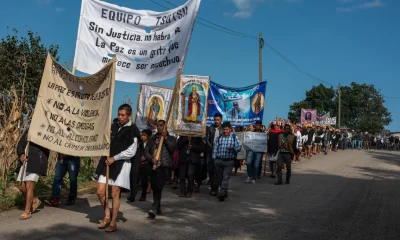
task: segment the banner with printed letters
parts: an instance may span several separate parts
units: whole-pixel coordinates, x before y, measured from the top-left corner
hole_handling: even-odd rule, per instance
[[[208,113],[207,124],[210,125],[213,123],[213,117],[217,112],[223,115],[223,121],[230,121],[233,126],[248,126],[258,120],[262,121],[264,113],[266,86],[267,82],[263,82],[246,87],[238,88],[233,88],[220,85],[214,82],[210,82],[210,92],[208,98]]]
[[[135,10],[108,3],[104,1],[92,0],[82,0],[81,10],[75,51],[74,66],[79,71],[92,74],[105,65],[111,60],[115,53],[117,57],[116,79],[120,81],[142,83],[155,82],[176,77],[179,68],[183,65],[194,23],[200,4],[200,0],[188,0],[185,4],[165,12],[157,12],[146,10]]]
[[[74,76],[48,55],[45,66],[34,112],[28,134],[28,141],[32,142],[59,153],[75,156],[109,156],[111,123],[111,111],[113,98],[115,69],[114,60],[110,62],[99,71],[91,76],[83,77]]]

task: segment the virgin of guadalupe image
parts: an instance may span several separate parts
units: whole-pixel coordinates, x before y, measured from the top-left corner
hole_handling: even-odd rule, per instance
[[[197,92],[197,87],[193,86],[192,88],[192,92],[189,94],[188,99],[188,105],[186,117],[186,121],[191,122],[196,122],[198,118],[200,115],[200,110],[201,106],[200,101],[200,97],[198,93]]]
[[[252,101],[254,102],[253,104],[254,112],[255,114],[259,114],[262,110],[262,95],[259,91],[255,97],[256,98]]]
[[[156,97],[155,96],[151,102],[148,113],[147,118],[147,124],[149,127],[153,127],[157,125],[156,124],[158,120],[158,116],[160,112],[160,108],[159,99]]]

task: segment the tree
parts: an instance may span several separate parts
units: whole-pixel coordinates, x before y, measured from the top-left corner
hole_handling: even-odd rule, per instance
[[[332,87],[327,89],[324,85],[320,84],[319,86],[313,86],[310,91],[306,91],[306,97],[303,101],[293,103],[290,107],[290,110],[288,114],[288,119],[291,121],[300,122],[301,112],[301,108],[310,109],[316,109],[321,115],[331,111],[331,115],[336,113],[334,98],[335,96],[335,91]]]
[[[57,61],[59,59],[58,54],[58,45],[51,45],[48,49],[42,44],[40,36],[30,31],[27,32],[28,37],[17,37],[18,31],[13,29],[13,34],[1,39],[0,44],[0,146],[0,180],[5,187],[7,185],[8,175],[10,169],[15,162],[16,156],[15,150],[17,144],[20,139],[22,131],[27,128],[35,105],[47,54],[48,51]]]
[[[373,84],[358,84],[353,82],[348,86],[341,87],[342,121],[343,125],[353,129],[375,133],[379,133],[392,121],[391,114],[384,105],[385,102],[382,95],[375,88]],[[334,101],[338,103],[338,97]]]
[[[0,89],[5,90],[10,90],[13,85],[16,90],[18,97],[24,94],[25,99],[31,109],[33,109],[36,102],[38,89],[39,89],[42,75],[46,59],[47,53],[50,53],[55,59],[57,61],[59,60],[58,51],[58,45],[51,45],[48,47],[41,43],[41,38],[38,34],[31,31],[27,31],[27,37],[21,36],[19,38],[17,29],[13,29],[12,34],[1,39],[0,46]],[[24,84],[23,81],[24,76],[26,78]]]
[[[353,129],[377,133],[381,132],[392,120],[390,113],[384,105],[384,100],[382,95],[375,89],[374,85],[360,84],[353,82],[348,86],[343,86],[340,88],[341,92],[341,125]],[[306,93],[306,98],[302,101],[293,103],[288,114],[288,118],[292,121],[300,122],[301,108],[305,108],[316,109],[320,115],[330,112],[332,116],[337,116],[339,99],[338,92],[332,88],[326,88],[322,84],[313,87],[308,91]]]

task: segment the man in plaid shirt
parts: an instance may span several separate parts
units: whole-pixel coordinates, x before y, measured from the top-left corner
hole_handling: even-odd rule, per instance
[[[220,185],[220,190],[218,194],[219,201],[223,201],[227,196],[227,191],[231,174],[237,154],[241,149],[241,144],[237,136],[231,134],[232,128],[230,122],[224,122],[222,125],[223,134],[216,139],[213,149],[212,157],[214,161],[217,178],[216,184]]]

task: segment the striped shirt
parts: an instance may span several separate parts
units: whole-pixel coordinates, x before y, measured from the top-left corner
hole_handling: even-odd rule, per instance
[[[213,149],[213,153],[212,155],[213,159],[236,159],[237,153],[240,152],[240,151],[242,147],[240,142],[237,136],[236,136],[232,134],[227,137],[226,137],[222,135],[216,139]],[[228,151],[228,147],[233,147],[233,149]]]

